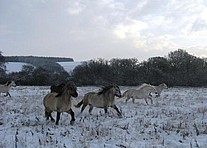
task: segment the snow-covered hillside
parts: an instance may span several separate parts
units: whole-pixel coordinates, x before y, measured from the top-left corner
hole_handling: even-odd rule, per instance
[[[0,147],[5,148],[9,148],[13,147],[18,148],[42,148],[49,148],[53,147],[64,148],[98,148],[105,148],[164,148],[206,148],[207,144],[207,88],[170,88],[164,91],[159,98],[154,98],[154,104],[146,105],[145,100],[137,100],[134,105],[131,100],[127,103],[122,99],[117,100],[117,105],[122,111],[123,117],[119,118],[113,109],[109,109],[109,114],[105,116],[103,109],[94,108],[92,115],[89,115],[87,108],[81,116],[77,117],[73,126],[69,125],[70,115],[63,113],[60,120],[60,125],[56,126],[53,122],[47,121],[44,117],[43,97],[49,92],[49,87],[21,87],[19,86],[14,88],[10,92],[12,98],[0,96]],[[73,103],[75,104],[82,99],[83,95],[87,92],[100,89],[96,87],[78,87],[79,97],[73,99]],[[76,115],[80,112],[80,108],[73,108]],[[130,87],[121,87],[122,93]]]
[[[6,68],[6,72],[9,73],[14,72],[18,72],[22,70],[22,66],[25,65],[29,65],[28,63],[18,62],[8,62],[6,63],[5,64]],[[82,63],[83,62],[58,62],[58,64],[60,64],[65,70],[66,71],[70,73],[74,68]]]
[[[28,63],[18,62],[6,62],[5,64],[6,68],[6,72],[9,73],[14,72],[18,72],[22,70],[22,66],[25,65],[30,65]]]
[[[77,62],[79,61],[75,62],[56,62],[61,65],[65,70],[66,71],[69,73],[73,71],[74,68],[82,63],[83,62]]]

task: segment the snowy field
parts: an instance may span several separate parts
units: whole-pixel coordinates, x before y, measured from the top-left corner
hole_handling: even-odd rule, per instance
[[[131,100],[126,104],[123,99],[117,100],[117,107],[122,110],[123,117],[119,118],[113,109],[109,109],[109,114],[105,115],[103,109],[94,108],[91,117],[88,113],[88,107],[81,116],[77,117],[73,126],[69,125],[70,115],[63,113],[57,127],[52,121],[47,121],[44,117],[44,109],[42,101],[44,96],[49,92],[49,87],[27,87],[19,86],[14,88],[10,92],[11,98],[0,95],[0,148],[54,148],[101,148],[105,147],[110,148],[192,148],[207,148],[207,88],[170,88],[164,91],[159,98],[154,98],[154,104],[146,105],[145,100],[137,100],[134,105]],[[96,87],[78,87],[79,98],[73,98],[74,104],[81,100],[83,96],[86,92],[99,89]],[[76,115],[80,112],[80,108],[73,108]],[[125,87],[121,87],[122,92],[129,88]],[[56,118],[55,114],[52,115]]]

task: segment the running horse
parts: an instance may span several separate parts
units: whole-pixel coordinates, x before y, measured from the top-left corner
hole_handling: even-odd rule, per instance
[[[81,101],[76,105],[74,106],[78,108],[82,106],[80,105],[83,105],[81,109],[81,113],[82,113],[87,105],[91,106],[90,107],[89,109],[89,113],[90,115],[94,107],[101,108],[105,109],[104,110],[106,114],[108,112],[108,108],[111,107],[116,110],[119,117],[122,117],[122,115],[121,113],[115,104],[115,96],[120,97],[121,97],[121,93],[120,88],[116,85],[111,85],[103,87],[102,88],[98,93],[96,92],[90,92],[86,93]]]
[[[65,85],[61,92],[57,93],[56,92],[50,93],[48,94],[44,97],[43,102],[45,109],[45,116],[47,120],[50,118],[51,118],[51,121],[55,121],[51,114],[53,111],[57,112],[56,119],[56,125],[58,125],[59,124],[60,116],[62,112],[66,112],[70,114],[72,118],[70,122],[71,125],[73,125],[75,120],[75,116],[73,111],[71,107],[72,107],[71,101],[71,97],[78,97],[77,89],[76,85],[72,82],[70,82]]]
[[[146,104],[148,105],[148,103],[147,99],[150,99],[151,100],[151,104],[153,104],[152,96],[151,94],[153,93],[157,95],[157,90],[152,85],[144,83],[145,84],[143,84],[136,89],[131,89],[127,90],[123,93],[122,97],[126,97],[126,99],[127,97],[126,102],[131,98],[133,99],[133,104],[135,101],[135,99],[145,99]]]
[[[6,96],[10,96],[11,98],[11,96],[9,92],[11,88],[12,87],[16,87],[16,85],[14,81],[9,81],[5,84],[0,84],[0,95],[2,93],[6,93],[5,97]]]

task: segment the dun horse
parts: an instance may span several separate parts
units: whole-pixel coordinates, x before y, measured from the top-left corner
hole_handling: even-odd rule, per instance
[[[45,115],[46,119],[50,119],[48,118],[50,117],[52,121],[55,121],[52,116],[51,114],[53,111],[57,112],[56,120],[56,124],[57,126],[60,119],[60,116],[62,112],[66,112],[70,114],[72,118],[70,122],[71,125],[73,125],[75,120],[74,113],[72,109],[71,108],[71,96],[76,97],[78,96],[77,89],[74,83],[68,83],[63,89],[60,93],[51,93],[47,94],[44,98],[43,103],[45,107]]]
[[[63,89],[65,85],[66,84],[62,83],[58,85],[56,86],[57,85],[53,85],[50,87],[51,93],[54,92],[58,93],[62,92]]]
[[[106,114],[107,112],[108,107],[110,107],[114,108],[117,112],[119,117],[123,116],[121,114],[121,113],[115,104],[115,96],[120,97],[121,97],[121,95],[120,88],[118,86],[114,85],[110,85],[110,86],[103,87],[102,90],[97,93],[93,92],[90,92],[85,94],[83,99],[76,105],[74,106],[77,107],[81,107],[79,106],[83,105],[81,109],[81,113],[82,113],[87,105],[89,105],[90,106],[89,111],[90,115],[94,107],[101,108],[105,109],[104,110]]]
[[[143,84],[139,87],[136,89],[130,89],[126,91],[123,93],[123,97],[127,97],[126,102],[131,98],[133,99],[133,104],[135,101],[135,99],[145,99],[145,101],[148,105],[148,103],[147,99],[149,99],[151,100],[151,104],[153,104],[153,102],[152,98],[151,93],[153,93],[157,94],[157,90],[152,86],[148,84],[144,84],[146,83]]]
[[[10,81],[5,84],[0,84],[0,93],[6,93],[5,97],[6,96],[8,96],[8,94],[11,98],[11,96],[9,92],[10,88],[12,87],[16,87],[16,85],[14,81]]]

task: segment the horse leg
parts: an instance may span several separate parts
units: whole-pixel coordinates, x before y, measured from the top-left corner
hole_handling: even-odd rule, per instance
[[[61,112],[57,112],[56,120],[56,124],[57,126],[60,119]]]
[[[49,114],[49,118],[50,117],[52,122],[55,122],[55,119],[53,118],[51,114],[53,112],[50,112]]]
[[[72,109],[71,109],[66,113],[68,113],[72,116],[71,117],[70,125],[73,125],[75,120],[75,115]]]
[[[5,97],[7,97],[9,95],[8,91],[4,96]]]
[[[119,110],[116,105],[110,106],[113,108],[117,111],[119,117],[122,117],[122,115],[120,111]]]
[[[135,103],[135,98],[132,98],[132,102]]]
[[[87,105],[88,104],[83,104],[82,108],[81,109],[81,114],[83,112]]]
[[[9,92],[8,91],[7,93],[9,96],[10,98],[11,96]]]
[[[91,115],[93,108],[92,104],[91,106],[90,104],[89,113]]]
[[[108,112],[107,107],[104,108],[105,114],[109,113]]]
[[[148,98],[144,98],[147,105],[149,105],[147,99]]]
[[[127,101],[131,98],[127,96],[127,98],[125,102],[127,103]]]
[[[152,96],[151,98],[150,96],[148,97],[151,101],[151,104],[153,104]]]
[[[55,121],[51,114],[53,112],[51,111],[45,111],[45,116],[48,121],[49,117],[50,117],[52,122],[54,122]]]
[[[49,114],[46,110],[45,112],[45,116],[48,121],[49,118]]]

